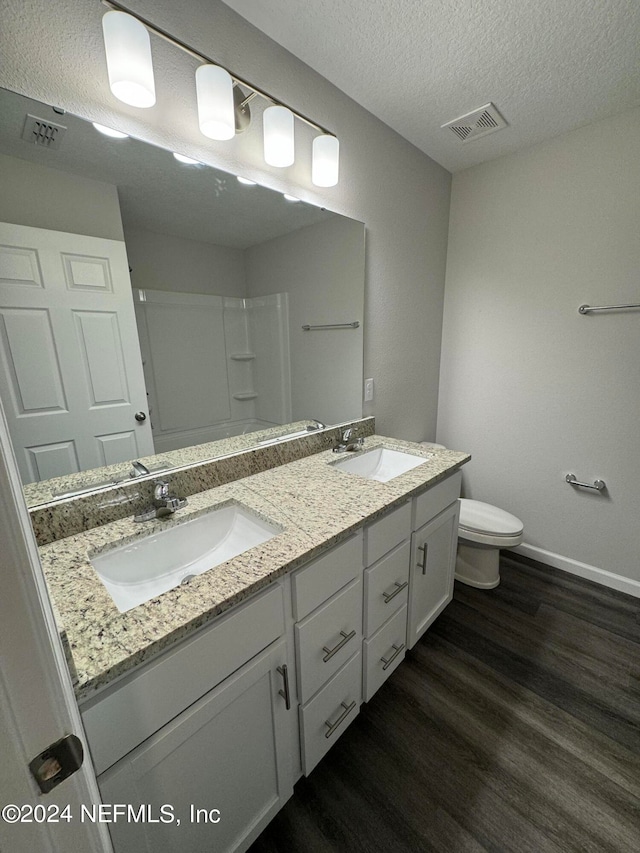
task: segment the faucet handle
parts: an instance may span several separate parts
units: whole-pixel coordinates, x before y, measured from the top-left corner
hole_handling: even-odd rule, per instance
[[[342,440],[343,442],[347,442],[350,438],[352,433],[352,428],[347,428],[349,429],[344,430],[342,434]]]
[[[158,481],[155,485],[154,492],[154,496],[155,500],[160,500],[168,498],[169,494],[169,484],[165,481]]]

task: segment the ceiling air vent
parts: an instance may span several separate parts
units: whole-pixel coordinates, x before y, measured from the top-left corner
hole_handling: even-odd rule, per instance
[[[441,126],[442,129],[450,129],[460,141],[465,142],[487,135],[506,127],[507,123],[493,104],[489,103],[481,107]]]
[[[27,114],[25,120],[21,138],[35,145],[53,150],[58,150],[60,146],[62,139],[67,129],[66,127],[32,115]]]

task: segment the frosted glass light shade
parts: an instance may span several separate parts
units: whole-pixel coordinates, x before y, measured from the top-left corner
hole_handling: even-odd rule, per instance
[[[196,88],[200,131],[208,138],[216,140],[228,140],[233,138],[235,134],[235,123],[233,89],[233,80],[227,71],[219,66],[211,65],[202,65],[196,71]]]
[[[265,162],[270,165],[278,167],[285,167],[293,164],[295,157],[294,132],[294,116],[290,110],[283,106],[275,105],[267,108],[263,114],[264,156]]]
[[[328,187],[334,186],[338,183],[339,169],[339,141],[336,137],[329,135],[320,135],[313,140],[312,151],[312,181],[315,186]]]
[[[153,106],[156,100],[149,33],[142,23],[126,13],[114,10],[106,13],[102,20],[104,41],[110,88],[115,97],[132,106],[146,108]]]

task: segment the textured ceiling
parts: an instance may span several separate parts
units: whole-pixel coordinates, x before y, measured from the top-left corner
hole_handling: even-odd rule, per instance
[[[226,4],[303,61],[447,169],[454,171],[506,154],[640,104],[640,2],[636,0],[314,0],[313,4],[292,0],[225,0]],[[499,108],[510,127],[488,136],[463,143],[441,125],[491,101]]]
[[[259,186],[242,186],[232,175],[210,167],[186,166],[178,163],[169,151],[135,139],[113,140],[97,132],[90,123],[70,114],[57,115],[50,106],[0,88],[0,153],[117,186],[122,218],[125,229],[138,226],[160,233],[213,244],[243,249],[337,216],[323,209],[304,203],[290,203],[278,192]],[[67,127],[58,151],[42,148],[21,138],[27,114]]]

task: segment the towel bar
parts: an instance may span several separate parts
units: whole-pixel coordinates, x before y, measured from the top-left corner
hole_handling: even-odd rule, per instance
[[[601,492],[606,489],[606,483],[602,480],[598,479],[592,484],[578,481],[575,474],[566,474],[566,482],[573,486],[587,488]]]

